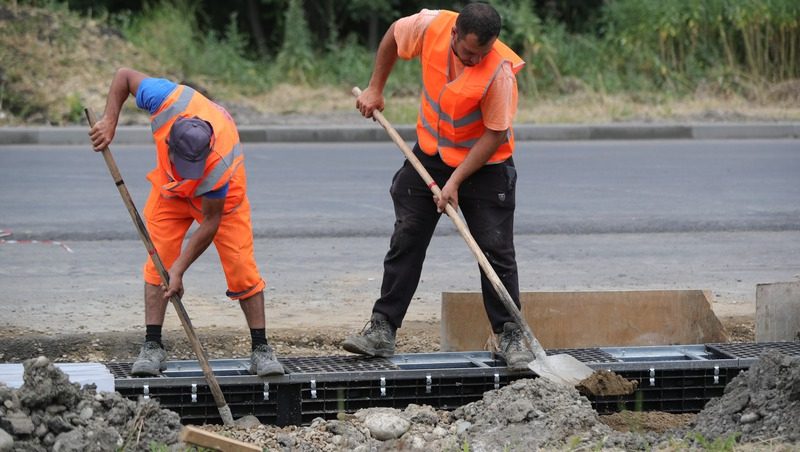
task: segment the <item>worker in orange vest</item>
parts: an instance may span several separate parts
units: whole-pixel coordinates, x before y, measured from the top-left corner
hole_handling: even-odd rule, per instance
[[[396,332],[401,325],[419,281],[426,251],[441,213],[448,203],[461,209],[472,234],[519,308],[519,285],[513,238],[516,174],[512,157],[514,146],[512,123],[517,104],[516,74],[525,62],[498,39],[501,26],[500,16],[494,8],[485,3],[470,3],[459,13],[443,10],[426,10],[395,21],[385,34],[379,46],[369,85],[357,99],[356,106],[364,117],[370,118],[375,110],[384,109],[383,89],[397,59],[420,57],[423,85],[414,152],[442,190],[440,198],[432,197],[430,190],[408,161],[394,176],[390,191],[394,205],[396,220],[389,250],[385,257],[381,295],[374,305],[370,321],[361,332],[346,339],[342,347],[350,352],[374,356],[393,356]],[[534,356],[525,344],[520,326],[516,324],[482,271],[481,282],[485,308],[494,333],[499,336],[499,352],[512,370],[525,370]]]
[[[252,348],[250,372],[261,376],[285,373],[266,338],[263,290],[266,285],[255,262],[250,207],[246,191],[246,177],[243,152],[236,125],[226,110],[190,87],[160,78],[153,78],[132,69],[122,68],[117,71],[111,83],[103,116],[88,132],[95,150],[102,150],[112,142],[122,106],[130,94],[135,96],[137,106],[151,114],[151,127],[156,147],[156,167],[146,176],[152,185],[144,211],[147,229],[157,251],[169,274],[169,285],[163,285],[156,267],[149,258],[144,265],[146,336],[139,355],[132,368],[132,374],[138,376],[155,376],[165,369],[166,352],[161,341],[161,332],[168,300],[172,295],[183,296],[183,276],[191,265],[213,242],[218,252],[228,285],[227,296],[239,302],[251,332]],[[188,230],[195,221],[200,224],[183,248],[183,243]]]

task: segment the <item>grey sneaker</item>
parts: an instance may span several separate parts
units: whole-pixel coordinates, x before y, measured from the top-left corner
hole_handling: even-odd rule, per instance
[[[251,355],[251,360],[250,373],[260,377],[272,375],[281,375],[285,373],[283,367],[278,361],[272,348],[266,344],[256,346]]]
[[[167,356],[166,352],[162,346],[157,342],[153,341],[146,341],[142,346],[138,356],[132,367],[131,375],[143,377],[148,376],[158,376],[160,372],[166,369],[165,363]]]
[[[345,350],[353,353],[378,357],[390,357],[394,355],[395,347],[395,330],[388,321],[384,315],[375,313],[371,319],[361,332],[346,338],[342,345]]]
[[[524,337],[523,331],[515,322],[506,322],[503,326],[503,331],[500,335],[499,339],[500,355],[505,359],[508,370],[517,371],[523,371],[528,370],[528,364],[534,360],[534,355],[526,344]]]

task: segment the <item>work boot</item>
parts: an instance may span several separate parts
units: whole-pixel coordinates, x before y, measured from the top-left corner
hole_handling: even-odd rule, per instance
[[[534,360],[534,356],[527,345],[524,336],[522,328],[514,322],[506,322],[503,326],[503,331],[499,336],[499,354],[505,359],[508,370],[517,371],[523,371],[528,370],[528,364]]]
[[[160,343],[153,341],[147,341],[143,343],[138,356],[132,367],[131,375],[140,377],[157,376],[167,368],[165,363],[167,356],[166,352]]]
[[[390,324],[385,316],[375,312],[368,323],[359,334],[353,335],[344,340],[342,345],[345,350],[354,353],[376,357],[390,357],[394,355],[395,345],[395,328]]]
[[[251,355],[251,360],[250,373],[262,377],[272,375],[280,375],[284,374],[284,369],[277,359],[273,350],[268,344],[261,344],[256,346]]]

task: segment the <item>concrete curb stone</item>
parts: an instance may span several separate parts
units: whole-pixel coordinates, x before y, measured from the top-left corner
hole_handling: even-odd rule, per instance
[[[522,124],[514,127],[517,141],[609,140],[694,139],[800,139],[800,122],[783,122],[778,123],[707,123],[685,124],[650,124],[636,123],[589,125],[554,124],[548,125]],[[313,125],[293,126],[277,125],[240,127],[240,136],[243,143],[312,142],[376,142],[390,140],[383,129],[377,124],[360,125]],[[76,145],[88,143],[87,128],[78,126],[55,127],[40,126],[36,127],[10,127],[0,128],[0,145],[23,145],[28,144],[51,145]],[[114,140],[114,144],[147,144],[153,142],[148,126],[120,126]],[[403,139],[410,141],[415,140],[415,127],[411,125],[400,125],[395,127]]]

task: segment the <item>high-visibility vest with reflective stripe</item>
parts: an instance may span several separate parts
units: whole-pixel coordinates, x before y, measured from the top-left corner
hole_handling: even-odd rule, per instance
[[[463,72],[452,81],[448,81],[451,46],[451,31],[457,18],[457,13],[442,10],[429,25],[424,36],[421,57],[423,87],[417,124],[417,134],[420,147],[428,155],[439,153],[442,159],[448,166],[457,167],[465,158],[469,151],[485,131],[480,105],[481,100],[504,64],[510,61],[513,73],[517,73],[524,64],[521,58],[497,39],[491,50],[478,65],[464,68]],[[487,162],[496,163],[504,161],[512,155],[514,146],[513,130],[509,128],[505,140]]]
[[[225,213],[233,210],[243,201],[246,191],[246,177],[243,154],[236,126],[228,112],[188,86],[179,85],[163,102],[158,111],[151,116],[151,127],[157,150],[157,167],[146,176],[160,191],[162,196],[170,198],[177,197],[189,199],[199,210],[201,206],[201,195],[222,188],[227,182],[229,185],[224,207]],[[196,117],[211,123],[213,131],[212,149],[206,161],[203,175],[199,180],[183,179],[173,172],[167,142],[172,124],[180,117]]]

